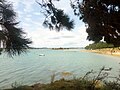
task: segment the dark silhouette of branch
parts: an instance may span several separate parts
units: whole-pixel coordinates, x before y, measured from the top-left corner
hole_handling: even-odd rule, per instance
[[[28,44],[32,43],[31,42],[28,38],[27,40],[26,37],[22,34],[24,34],[26,33],[22,31],[22,28],[18,28],[19,21],[18,23],[16,20],[16,11],[15,13],[12,7],[12,4],[7,2],[8,1],[2,0],[0,0],[0,24],[1,28],[0,33],[0,48],[3,48],[5,52],[6,52],[11,56],[16,55],[18,54],[19,56],[22,52],[26,52],[26,48],[27,49],[29,48]]]

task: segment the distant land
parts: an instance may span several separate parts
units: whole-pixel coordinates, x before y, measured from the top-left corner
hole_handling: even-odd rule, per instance
[[[62,47],[54,48],[42,47],[38,48],[34,47],[30,47],[29,49],[50,49],[57,50],[70,49],[84,49],[84,47]]]

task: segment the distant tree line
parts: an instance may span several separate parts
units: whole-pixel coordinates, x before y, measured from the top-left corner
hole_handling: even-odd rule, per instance
[[[92,49],[92,50],[96,49],[109,48],[114,48],[114,45],[112,44],[108,44],[105,42],[98,42],[100,43],[94,43],[90,44],[84,48],[87,49]]]

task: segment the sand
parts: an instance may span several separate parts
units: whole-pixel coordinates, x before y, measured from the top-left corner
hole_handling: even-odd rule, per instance
[[[106,48],[104,49],[89,50],[80,50],[83,52],[87,52],[96,53],[100,54],[109,55],[120,57],[120,50],[118,48],[112,49],[114,48]]]

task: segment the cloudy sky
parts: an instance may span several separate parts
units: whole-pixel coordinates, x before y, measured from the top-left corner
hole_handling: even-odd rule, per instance
[[[35,0],[8,0],[13,3],[13,7],[14,9],[17,13],[17,18],[19,22],[20,20],[20,28],[21,26],[26,33],[27,33],[27,37],[28,37],[33,41],[32,46],[37,47],[83,47],[92,42],[90,42],[86,40],[87,34],[85,31],[85,27],[84,23],[81,22],[78,18],[73,15],[72,9],[71,9],[69,4],[69,0],[62,0],[59,2],[54,2],[56,3],[56,7],[63,9],[64,9],[65,13],[67,13],[71,18],[75,20],[75,27],[72,31],[68,31],[64,29],[62,31],[58,32],[57,32],[54,30],[50,31],[49,29],[42,26],[42,22],[44,21],[44,16],[40,13],[40,9],[39,5],[35,2]],[[37,0],[38,1],[40,0]]]

